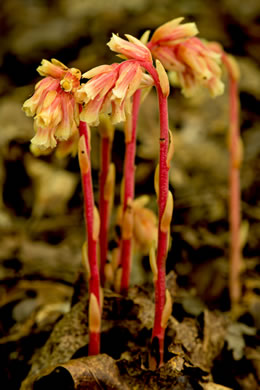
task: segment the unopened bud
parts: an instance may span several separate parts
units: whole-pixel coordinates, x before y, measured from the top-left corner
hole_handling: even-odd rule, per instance
[[[165,233],[168,232],[169,227],[171,222],[173,210],[173,197],[171,192],[169,190],[166,204],[161,220],[160,225],[160,230]]]
[[[82,135],[79,140],[78,147],[78,153],[79,163],[82,174],[87,174],[90,168],[90,163],[85,140],[85,136],[83,135]]]
[[[161,323],[161,327],[164,328],[168,327],[167,326],[168,320],[172,312],[172,301],[171,296],[168,289],[166,291],[166,298],[164,307],[162,315]]]
[[[93,293],[90,294],[89,307],[89,328],[90,332],[98,333],[100,332],[101,320],[101,314],[100,309],[97,298],[96,297]]]
[[[156,60],[156,68],[159,79],[160,84],[162,92],[164,96],[164,97],[168,97],[170,90],[169,84],[169,80],[166,72],[163,66],[159,60]]]

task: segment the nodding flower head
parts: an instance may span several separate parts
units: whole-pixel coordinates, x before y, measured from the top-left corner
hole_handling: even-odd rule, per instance
[[[188,96],[192,95],[195,91],[197,86],[201,85],[207,87],[213,97],[223,94],[224,89],[224,85],[221,79],[221,55],[212,50],[208,45],[197,38],[192,38],[180,44],[178,48],[176,48],[176,57],[186,68],[182,71],[177,71],[177,75],[184,94]]]
[[[156,29],[148,45],[147,46],[151,49],[157,46],[167,46],[169,47],[174,46],[179,43],[194,36],[198,33],[198,30],[195,23],[190,23],[180,24],[185,18],[181,17],[172,20],[164,24]]]
[[[104,113],[111,113],[111,120],[113,124],[126,120],[126,111],[129,106],[130,99],[137,89],[147,87],[153,84],[152,78],[148,75],[144,73],[140,65],[136,62],[130,60],[117,64],[99,66],[83,74],[83,77],[92,79],[85,84],[81,85],[76,94],[77,101],[84,106],[80,116],[81,120],[85,121],[90,125],[95,126],[99,124],[99,114]]]
[[[113,34],[111,39],[110,40],[107,44],[112,51],[119,53],[119,56],[125,58],[130,59],[134,59],[140,61],[148,62],[152,62],[152,56],[150,51],[141,41],[134,37],[128,34],[124,34],[128,40],[128,41],[125,40],[114,34]]]
[[[42,80],[36,84],[33,96],[24,102],[23,109],[27,116],[34,116],[34,126],[36,134],[31,141],[34,146],[31,150],[38,154],[42,151],[46,151],[56,147],[57,142],[63,142],[69,140],[72,135],[74,140],[79,123],[79,107],[74,98],[74,94],[80,84],[81,73],[78,69],[72,68],[70,69],[60,62],[52,58],[51,62],[43,60],[41,64],[37,69],[40,75],[45,76]]]
[[[222,94],[224,89],[224,84],[220,81],[221,73],[220,65],[221,61],[221,55],[215,51],[211,49],[209,45],[203,42],[194,36],[198,33],[195,23],[187,23],[181,24],[183,18],[177,18],[167,23],[156,29],[150,41],[147,45],[155,59],[159,59],[166,70],[175,72],[170,77],[181,86],[183,94],[188,97],[193,95],[199,85],[207,86],[212,96],[216,96]]]

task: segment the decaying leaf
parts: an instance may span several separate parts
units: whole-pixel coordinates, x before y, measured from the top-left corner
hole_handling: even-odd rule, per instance
[[[185,361],[191,364],[195,367],[197,367],[206,372],[210,372],[212,366],[215,358],[219,355],[224,345],[226,331],[227,321],[223,315],[205,310],[204,315],[203,337],[201,340],[200,335],[201,331],[197,320],[190,318],[186,318],[180,323],[173,319],[170,324],[175,329],[176,335],[174,341],[169,347],[169,351],[183,357]]]
[[[256,329],[252,327],[250,327],[242,323],[233,323],[228,326],[227,331],[225,338],[225,341],[226,339],[228,345],[228,349],[232,350],[233,357],[235,360],[239,360],[243,357],[245,345],[244,335],[250,335],[252,336],[256,334]]]
[[[43,372],[34,384],[34,390],[42,390],[49,387],[54,388],[55,384],[59,388],[65,389],[85,390],[89,389],[98,390],[102,389],[113,390],[130,390],[128,386],[120,378],[119,370],[114,360],[107,355],[103,354],[102,355],[92,356],[71,360],[67,363],[50,368],[47,369],[48,373]],[[29,390],[29,387],[25,388]]]

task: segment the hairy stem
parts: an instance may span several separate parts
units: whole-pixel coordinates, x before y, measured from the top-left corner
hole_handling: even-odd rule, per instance
[[[123,206],[123,211],[122,215],[126,214],[127,207],[131,207],[131,203],[134,197],[134,189],[135,167],[136,136],[136,131],[140,101],[141,91],[137,90],[134,95],[133,98],[132,114],[129,119],[130,119],[130,123],[125,125],[130,127],[126,131],[126,147],[125,152],[124,173]],[[120,254],[121,258],[120,263],[122,267],[121,290],[122,293],[126,293],[128,289],[129,285],[131,266],[132,233],[131,231],[124,238],[124,223],[122,227],[121,248]]]
[[[167,163],[167,157],[169,141],[168,114],[168,109],[167,98],[163,95],[158,75],[154,67],[149,63],[141,64],[150,74],[153,77],[157,90],[159,104],[160,126],[160,146],[159,169],[159,191],[158,198],[159,220],[158,236],[157,263],[157,279],[155,283],[155,312],[154,325],[152,335],[152,350],[150,356],[150,364],[151,368],[155,368],[159,366],[163,363],[164,347],[164,339],[165,329],[162,325],[162,316],[165,303],[165,294],[166,290],[165,279],[165,267],[168,245],[168,232],[162,231],[161,226],[162,217],[165,210],[167,200],[169,185],[169,179],[168,175],[169,167]]]
[[[81,121],[79,126],[79,130],[80,136],[84,136],[85,143],[89,161],[87,172],[83,171],[81,164],[81,173],[82,183],[84,198],[84,205],[86,229],[88,258],[90,271],[89,286],[89,296],[94,293],[100,309],[100,285],[98,265],[97,256],[97,239],[93,236],[94,230],[94,201],[92,181],[90,159],[90,148],[89,141],[87,124]],[[100,336],[99,332],[91,332],[91,329],[89,332],[89,349],[88,351],[89,355],[94,355],[99,353],[100,349]],[[81,158],[79,155],[79,159]]]

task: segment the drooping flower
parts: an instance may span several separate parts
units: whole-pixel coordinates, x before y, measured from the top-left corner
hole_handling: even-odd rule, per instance
[[[198,30],[195,23],[190,23],[180,24],[184,19],[183,17],[179,17],[168,22],[156,29],[148,45],[147,46],[151,49],[156,46],[164,46],[171,47],[194,36],[198,33]]]
[[[83,78],[91,78],[86,84],[82,84],[76,94],[77,101],[84,106],[80,116],[81,120],[85,121],[90,125],[95,126],[99,124],[99,114],[104,113],[111,113],[111,120],[113,124],[125,121],[126,117],[126,112],[129,108],[130,99],[137,89],[147,87],[153,84],[152,78],[148,75],[144,73],[140,65],[136,62],[129,60],[119,64],[105,65],[99,66],[83,74]]]
[[[212,96],[217,96],[223,93],[224,85],[221,80],[221,55],[215,51],[211,49],[209,45],[198,38],[194,37],[198,31],[196,25],[193,23],[180,24],[183,18],[178,18],[159,27],[154,33],[150,41],[147,45],[150,49],[154,57],[160,60],[166,70],[174,72],[170,74],[170,80],[172,80],[181,86],[183,94],[188,97],[194,94],[198,86],[204,86],[208,88]]]
[[[23,108],[27,116],[34,116],[34,128],[36,132],[35,136],[31,140],[33,146],[31,150],[37,154],[46,152],[57,146],[57,143],[67,141],[71,144],[70,138],[75,139],[79,123],[79,107],[75,100],[74,95],[80,84],[81,72],[77,69],[68,67],[53,58],[50,62],[44,59],[41,64],[37,69],[38,73],[45,78],[36,84],[34,93],[32,97],[25,101]],[[72,151],[75,147],[71,147],[67,150]]]
[[[124,34],[128,40],[128,41],[125,40],[114,34],[112,34],[112,38],[110,40],[107,44],[112,51],[119,53],[119,55],[124,57],[125,58],[130,59],[134,59],[140,61],[144,61],[152,62],[152,56],[150,51],[147,46],[144,45],[141,41],[134,37],[128,34]]]

